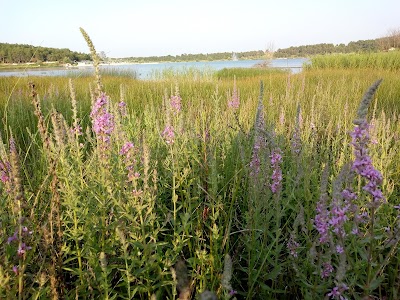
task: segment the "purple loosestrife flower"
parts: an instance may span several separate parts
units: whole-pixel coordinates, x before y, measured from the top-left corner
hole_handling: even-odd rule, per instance
[[[171,96],[170,101],[171,108],[174,114],[178,114],[181,110],[181,103],[182,99],[179,94],[179,93],[174,94],[176,95]]]
[[[240,103],[240,99],[239,92],[236,85],[236,77],[234,77],[234,85],[232,94],[229,98],[228,103],[228,107],[233,109],[236,110],[239,108]]]
[[[135,171],[136,162],[137,162],[135,158],[134,157],[133,158],[135,149],[134,148],[134,144],[131,142],[126,142],[122,147],[119,153],[120,155],[124,157],[124,162],[125,166],[128,171],[128,182],[132,181],[140,177],[139,173]]]
[[[300,129],[297,127],[296,127],[293,133],[291,143],[292,148],[292,152],[296,154],[297,156],[300,152],[301,150],[301,146]]]
[[[107,109],[108,102],[108,98],[103,92],[93,105],[92,110],[90,116],[92,119],[92,127],[98,138],[105,143],[108,143],[110,140],[110,136],[113,131],[115,126],[114,121],[114,116],[108,112],[108,107]]]
[[[104,114],[99,115],[94,119],[93,128],[96,134],[100,135],[102,134],[107,135],[109,135],[113,132],[114,128],[114,116],[107,112],[102,113]]]
[[[163,129],[162,135],[165,140],[167,144],[173,144],[174,142],[175,135],[174,131],[174,127],[170,125],[167,125],[164,130]]]
[[[135,146],[134,145],[132,142],[126,142],[122,147],[119,153],[121,155],[126,155],[129,151],[131,149]]]
[[[274,150],[270,156],[270,160],[271,166],[273,171],[271,176],[272,182],[270,186],[272,193],[276,194],[281,187],[282,175],[282,171],[280,165],[282,162],[281,150],[278,148]]]
[[[265,125],[262,102],[259,102],[259,104],[257,110],[255,126],[255,130],[254,143],[252,153],[252,157],[249,166],[251,170],[250,175],[254,177],[260,172],[261,163],[260,156],[260,150],[265,148],[266,146],[266,142],[262,135],[262,129],[263,131]]]
[[[327,207],[326,199],[322,198],[321,199],[317,204],[317,209],[316,207],[317,214],[315,217],[314,222],[314,226],[317,230],[318,231],[320,236],[319,241],[322,245],[328,243],[329,239],[329,227],[330,213]]]
[[[357,197],[356,193],[355,193],[348,189],[344,189],[341,194],[344,199],[346,202],[351,201],[357,199]]]
[[[321,278],[328,278],[330,275],[334,270],[333,266],[330,263],[326,262],[324,263],[323,264],[323,268],[321,274]]]
[[[75,126],[77,127],[71,128],[71,133],[75,134],[79,136],[82,135],[82,127],[79,125]]]
[[[124,101],[120,101],[118,104],[118,108],[120,115],[124,117],[125,116],[127,115],[127,111],[126,104]]]
[[[4,183],[6,183],[10,181],[10,178],[11,166],[9,162],[4,162],[0,161],[0,180]]]
[[[104,110],[108,102],[108,99],[105,93],[102,93],[98,99],[95,102],[92,108],[92,110],[90,115],[93,119],[99,112],[99,111]]]
[[[25,256],[23,255],[25,254],[27,250],[31,250],[33,248],[29,246],[28,247],[25,243],[21,243],[18,248],[17,253],[19,257]]]
[[[348,289],[347,285],[343,284],[340,284],[332,289],[330,293],[329,293],[326,295],[332,298],[330,299],[334,299],[344,300],[348,299],[341,294]]]
[[[287,247],[291,256],[295,258],[299,257],[298,256],[298,254],[297,250],[299,246],[300,246],[298,242],[296,242],[293,236],[292,234],[288,242],[287,243]]]
[[[18,275],[19,270],[18,266],[14,265],[12,269],[12,271],[16,274],[14,275]]]
[[[237,294],[237,291],[236,291],[232,289],[232,290],[229,291],[229,296],[233,296]]]
[[[341,245],[337,245],[336,247],[336,251],[339,255],[340,254],[344,253],[344,249]]]
[[[365,179],[367,182],[363,188],[366,192],[372,196],[372,207],[377,208],[384,199],[383,194],[379,187],[383,180],[382,174],[377,170],[373,167],[371,158],[368,154],[368,145],[370,142],[369,125],[365,119],[356,126],[351,134],[352,139],[351,143],[354,149],[355,160],[352,165],[352,170]]]
[[[301,141],[301,128],[303,120],[302,119],[301,108],[299,104],[297,108],[295,127],[294,130],[292,134],[291,143],[291,147],[292,153],[296,156],[298,156],[301,151],[302,142]]]
[[[18,231],[15,231],[13,235],[9,237],[8,236],[7,243],[8,244],[9,244],[13,242],[13,241],[17,241],[18,239]]]
[[[338,236],[343,237],[346,235],[344,228],[344,225],[348,219],[347,215],[346,214],[349,208],[349,205],[344,205],[344,206],[339,203],[339,201],[335,200],[332,205],[331,212],[331,217],[329,221],[329,224],[332,228],[333,232],[337,234]]]

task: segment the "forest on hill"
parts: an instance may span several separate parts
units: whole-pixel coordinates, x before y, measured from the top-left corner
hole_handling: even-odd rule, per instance
[[[45,62],[56,61],[62,63],[71,63],[91,59],[89,54],[75,52],[65,48],[62,49],[45,47],[37,47],[29,45],[23,44],[16,44],[0,43],[0,63],[40,63]]]

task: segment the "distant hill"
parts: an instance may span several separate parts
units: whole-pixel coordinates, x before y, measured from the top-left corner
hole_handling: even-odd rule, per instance
[[[43,47],[37,47],[29,45],[23,44],[16,44],[0,43],[0,63],[31,63],[29,62],[38,63],[52,61],[56,61],[62,63],[71,63],[75,61],[89,60],[91,59],[89,54],[86,54],[72,51],[68,49],[63,49]]]

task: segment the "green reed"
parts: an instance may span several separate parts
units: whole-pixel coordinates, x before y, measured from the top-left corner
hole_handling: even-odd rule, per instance
[[[395,71],[400,69],[400,51],[395,51],[375,53],[364,53],[324,55],[315,56],[311,58],[311,62],[306,64],[304,68],[309,69],[366,69],[389,70]]]

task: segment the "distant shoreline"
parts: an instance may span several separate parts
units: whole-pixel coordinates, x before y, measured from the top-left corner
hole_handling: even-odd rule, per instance
[[[89,68],[93,67],[93,63],[89,63],[81,64],[83,63],[73,64],[63,64],[56,62],[48,62],[46,63],[37,64],[35,63],[25,63],[17,64],[19,63],[8,64],[4,64],[0,63],[0,71],[8,71],[30,69],[52,69],[56,68],[58,69],[62,68],[69,69],[80,69]],[[103,63],[98,64],[101,66],[112,66],[135,65],[153,65],[165,63],[178,63],[175,61],[162,61],[158,62],[113,62]],[[213,62],[211,61],[193,61],[178,61],[183,63],[192,62]],[[218,61],[217,59],[213,61]]]

